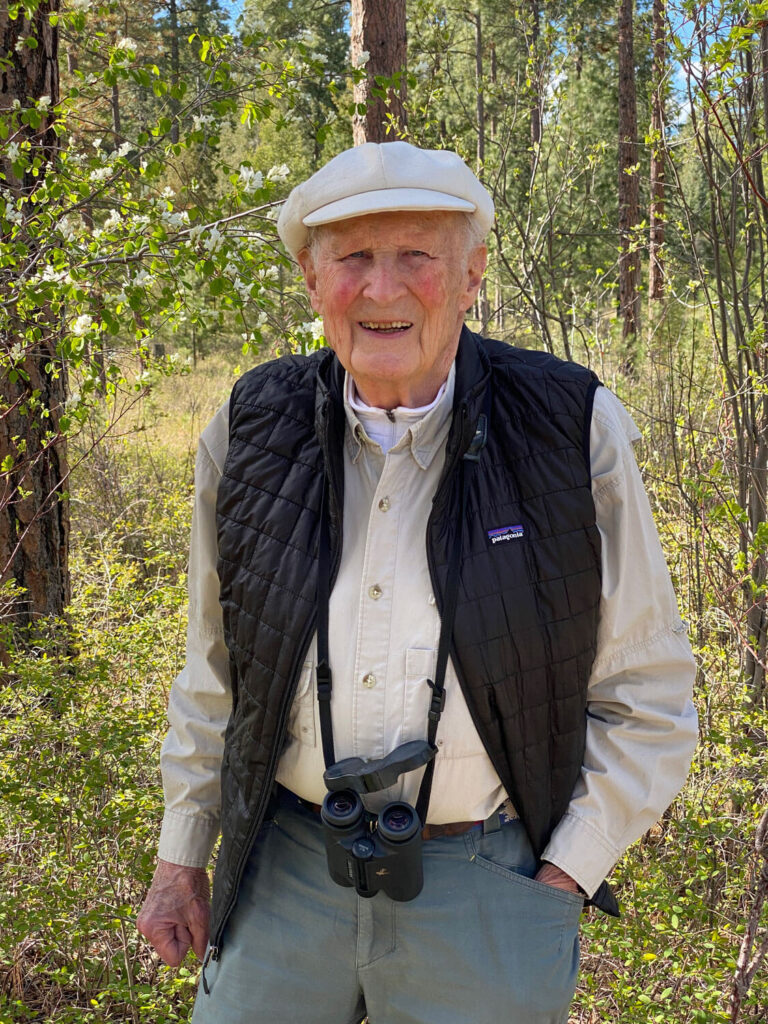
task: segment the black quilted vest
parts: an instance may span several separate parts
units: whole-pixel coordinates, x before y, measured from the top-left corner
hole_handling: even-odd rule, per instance
[[[457,463],[473,437],[487,386],[492,390],[488,439],[471,484],[468,515],[463,525],[463,555],[451,657],[471,714],[490,758],[525,825],[537,855],[566,810],[581,768],[585,741],[586,687],[595,652],[600,590],[600,543],[591,491],[588,443],[595,375],[580,366],[477,337],[464,328],[457,356],[454,408],[442,479],[434,498],[426,538],[429,566],[438,607],[442,607],[448,557],[457,523]],[[218,494],[219,575],[233,694],[222,771],[222,843],[215,874],[211,945],[219,947],[249,850],[264,815],[301,666],[315,628],[318,530],[324,466],[331,483],[332,578],[339,567],[343,486],[343,369],[328,350],[308,357],[288,357],[257,367],[237,382],[231,398],[229,450]],[[514,526],[513,537],[494,543],[488,532]]]

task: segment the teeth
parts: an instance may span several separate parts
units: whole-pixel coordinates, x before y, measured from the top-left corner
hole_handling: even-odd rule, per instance
[[[402,321],[380,322],[376,322],[362,321],[361,324],[365,329],[380,330],[384,331],[410,328],[412,326],[411,322]]]

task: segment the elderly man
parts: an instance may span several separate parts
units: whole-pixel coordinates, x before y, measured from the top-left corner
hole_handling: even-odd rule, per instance
[[[615,914],[615,901],[603,880],[622,853],[662,812],[682,784],[695,740],[696,718],[690,702],[693,662],[631,448],[639,434],[627,413],[586,368],[475,336],[463,324],[480,288],[494,207],[486,190],[456,155],[391,142],[343,152],[291,193],[277,225],[302,271],[314,311],[322,315],[329,351],[268,362],[245,375],[201,438],[190,565],[190,618],[186,667],[173,685],[162,763],[167,802],[157,872],[138,923],[168,964],[178,964],[190,945],[205,962],[193,1018],[196,1024],[357,1024],[366,1013],[373,1024],[555,1024],[566,1020],[576,981],[579,919],[585,900]],[[221,830],[209,930],[206,862]]]

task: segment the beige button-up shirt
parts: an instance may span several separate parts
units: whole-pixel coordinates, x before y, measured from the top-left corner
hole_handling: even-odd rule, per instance
[[[584,766],[570,805],[543,853],[591,894],[629,845],[658,818],[684,781],[696,739],[698,722],[690,699],[695,668],[631,445],[640,435],[627,412],[610,392],[601,387],[596,393],[590,437],[593,494],[602,541],[603,575],[597,654],[588,686],[588,720]],[[344,542],[340,570],[330,601],[329,646],[334,683],[332,713],[336,757],[384,755],[400,743],[425,736],[430,692],[426,682],[433,674],[440,627],[426,559],[426,523],[443,463],[453,400],[453,371],[434,403],[423,410],[396,410],[393,417],[364,407],[348,382],[346,401]],[[159,856],[174,863],[201,866],[207,863],[219,826],[219,776],[224,732],[231,704],[216,568],[215,497],[228,444],[228,418],[226,405],[203,432],[198,453],[189,578],[190,602],[186,665],[173,684],[169,705],[170,725],[161,757],[166,801]],[[428,820],[434,823],[484,819],[507,797],[470,717],[451,664],[446,674],[446,707],[438,729],[438,752]],[[324,796],[322,747],[315,689],[315,640],[306,657],[290,718],[290,740],[279,762],[277,779],[301,797],[319,803]],[[395,787],[365,799],[372,810],[393,798],[415,801],[422,772],[406,774]]]

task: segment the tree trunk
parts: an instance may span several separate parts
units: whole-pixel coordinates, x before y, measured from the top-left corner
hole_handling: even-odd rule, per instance
[[[473,16],[475,27],[475,54],[477,99],[476,103],[477,123],[477,171],[481,174],[485,159],[485,115],[483,81],[483,46],[481,12],[479,7]]]
[[[397,141],[397,129],[405,128],[406,118],[403,104],[405,99],[405,74],[407,55],[406,9],[405,0],[388,0],[387,4],[375,0],[352,0],[350,15],[351,56],[353,64],[365,66],[366,77],[354,86],[354,102],[367,107],[365,113],[355,113],[353,117],[353,137],[355,145],[371,142]],[[390,80],[400,73],[399,87],[387,89],[386,93],[375,84],[376,75]]]
[[[653,81],[651,121],[652,148],[650,166],[650,177],[651,197],[649,216],[650,225],[649,240],[649,301],[664,298],[664,278],[663,247],[665,238],[664,215],[665,191],[665,155],[664,100],[666,73],[666,33],[665,0],[653,0],[652,27],[653,61]]]
[[[625,359],[628,370],[634,366],[634,343],[639,325],[639,296],[638,291],[640,264],[639,254],[636,250],[636,228],[639,221],[639,187],[635,74],[633,43],[634,0],[620,0],[618,34],[619,112],[618,123],[619,133],[618,195],[619,213],[619,303],[623,337],[629,342]]]
[[[175,144],[179,142],[179,122],[178,117],[180,106],[178,96],[173,93],[179,87],[180,76],[179,34],[177,0],[169,0],[169,20],[171,36],[171,84],[172,90],[170,98],[170,109],[172,118],[171,129],[171,142]]]
[[[55,332],[33,340],[23,331],[30,318],[13,317],[13,307],[8,322],[13,325],[0,339],[0,395],[0,455],[5,462],[0,479],[0,582],[21,588],[15,599],[4,600],[0,611],[19,625],[29,624],[41,616],[61,615],[70,595],[68,568],[69,512],[64,488],[68,473],[66,445],[58,429],[66,394],[66,371],[58,354]],[[0,82],[0,109],[7,111],[17,102],[23,109],[47,95],[52,109],[59,101],[58,30],[49,20],[49,15],[58,12],[59,0],[42,0],[31,21],[21,16],[11,21],[7,5],[0,9],[0,49],[7,55]],[[5,197],[13,203],[34,192],[41,175],[56,158],[58,143],[53,127],[54,116],[49,109],[38,129],[20,125],[14,138],[30,142],[32,155],[43,161],[38,177],[26,171],[20,179],[13,175],[9,161],[0,154],[0,168],[5,175]],[[6,303],[13,302],[14,280],[6,271],[0,279],[0,298]],[[34,241],[22,233],[20,237],[29,250],[26,259],[34,258]],[[10,359],[11,351],[18,353],[16,365]],[[37,45],[31,48],[25,39],[34,39]]]

